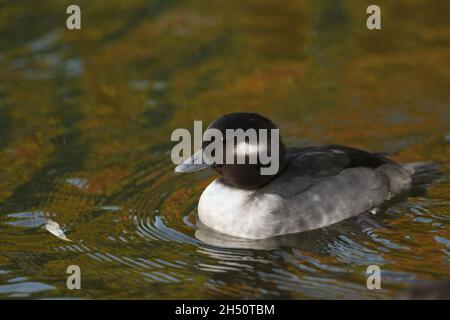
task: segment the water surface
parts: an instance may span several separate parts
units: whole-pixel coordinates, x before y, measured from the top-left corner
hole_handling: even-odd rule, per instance
[[[390,298],[409,288],[450,278],[450,182],[444,177],[450,173],[450,4],[445,1],[378,1],[382,9],[382,31],[369,31],[365,27],[367,1],[177,1],[173,0],[79,1],[82,11],[82,31],[70,31],[65,28],[65,10],[70,1],[0,1],[0,298],[176,299],[181,298]],[[211,121],[225,112],[254,111],[267,115],[280,126],[287,145],[333,143],[395,153],[394,159],[404,162],[431,160],[441,164],[444,180],[425,191],[417,190],[386,207],[375,219],[385,228],[379,229],[350,220],[329,227],[276,240],[257,242],[224,241],[195,230],[197,202],[202,190],[215,176],[212,171],[176,176],[170,158],[170,134],[176,127],[192,130],[193,120]],[[382,268],[382,290],[367,290],[365,269],[374,263]],[[66,267],[77,264],[82,270],[82,290],[70,290],[66,286]]]

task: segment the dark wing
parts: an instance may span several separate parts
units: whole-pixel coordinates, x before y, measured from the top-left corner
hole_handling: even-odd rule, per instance
[[[323,146],[318,146],[302,148],[292,148],[288,149],[288,157],[290,165],[289,169],[313,177],[319,177],[337,174],[345,169],[359,167],[376,168],[385,164],[393,164],[394,162],[379,154],[369,152],[364,150],[338,145],[325,145]]]
[[[409,186],[411,178],[409,173],[399,165],[379,154],[371,153],[363,150],[337,145],[327,145],[315,147],[289,149],[289,164],[279,178],[267,186],[264,192],[275,194],[286,200],[283,208],[279,210],[281,219],[292,219],[290,224],[282,224],[280,233],[291,233],[323,227],[357,215],[381,204],[393,194],[397,194]]]
[[[380,154],[371,153],[363,150],[337,145],[324,145],[322,146],[317,146],[300,148],[300,147],[289,148],[287,157],[288,163],[275,181],[260,189],[260,192],[273,193],[277,194],[285,198],[298,194],[309,188],[315,183],[323,178],[335,176],[347,169],[356,168],[375,169],[385,164],[394,163]]]

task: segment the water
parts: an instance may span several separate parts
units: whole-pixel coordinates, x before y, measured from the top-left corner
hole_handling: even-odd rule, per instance
[[[29,1],[0,1],[0,298],[107,298],[164,299],[193,298],[390,298],[409,288],[450,278],[450,183],[446,178],[450,171],[450,42],[449,4],[442,1],[381,1],[382,31],[368,31],[365,27],[365,4],[360,1],[244,1],[80,1],[82,12],[82,31],[68,31],[64,26],[66,1]],[[351,219],[327,228],[276,239],[247,242],[220,238],[195,229],[197,202],[204,187],[215,177],[211,171],[176,176],[170,158],[170,133],[176,128],[192,129],[194,119],[208,122],[225,112],[256,111],[271,117],[280,127],[287,145],[302,144],[339,143],[372,150],[393,152],[396,160],[404,162],[431,160],[440,163],[445,178],[425,191],[419,189],[386,207],[376,218],[382,230]],[[366,268],[373,263],[382,268],[382,291],[366,289]],[[67,290],[67,266],[80,265],[82,290]]]

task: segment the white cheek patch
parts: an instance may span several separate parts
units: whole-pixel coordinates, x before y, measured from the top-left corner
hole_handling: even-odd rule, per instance
[[[237,155],[241,156],[250,155],[256,155],[258,152],[258,146],[244,142],[241,142],[236,145],[236,151]]]
[[[248,154],[249,158],[249,164],[256,164],[258,160],[258,145],[250,144],[246,142],[239,142],[236,146],[236,153],[238,161],[236,163],[241,164],[245,163],[245,158]]]

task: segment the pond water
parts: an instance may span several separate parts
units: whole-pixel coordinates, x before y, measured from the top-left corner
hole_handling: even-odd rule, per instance
[[[382,11],[382,31],[369,31],[365,26],[367,1],[179,1],[173,0],[79,1],[82,13],[82,30],[68,31],[65,26],[67,1],[0,1],[0,298],[165,299],[190,298],[391,298],[408,288],[450,278],[450,183],[446,177],[450,172],[450,24],[450,1],[378,1]],[[350,219],[326,228],[279,239],[258,242],[228,241],[195,231],[197,201],[203,189],[216,177],[213,171],[176,175],[170,159],[170,133],[176,128],[192,129],[194,119],[209,122],[222,114],[236,111],[258,111],[278,123],[287,146],[332,143],[394,153],[393,158],[402,162],[431,160],[440,164],[444,179],[424,190],[417,190],[388,205],[375,218],[381,229]],[[367,290],[367,266],[375,264],[382,269],[382,290]],[[67,266],[80,266],[82,290],[67,290]]]

